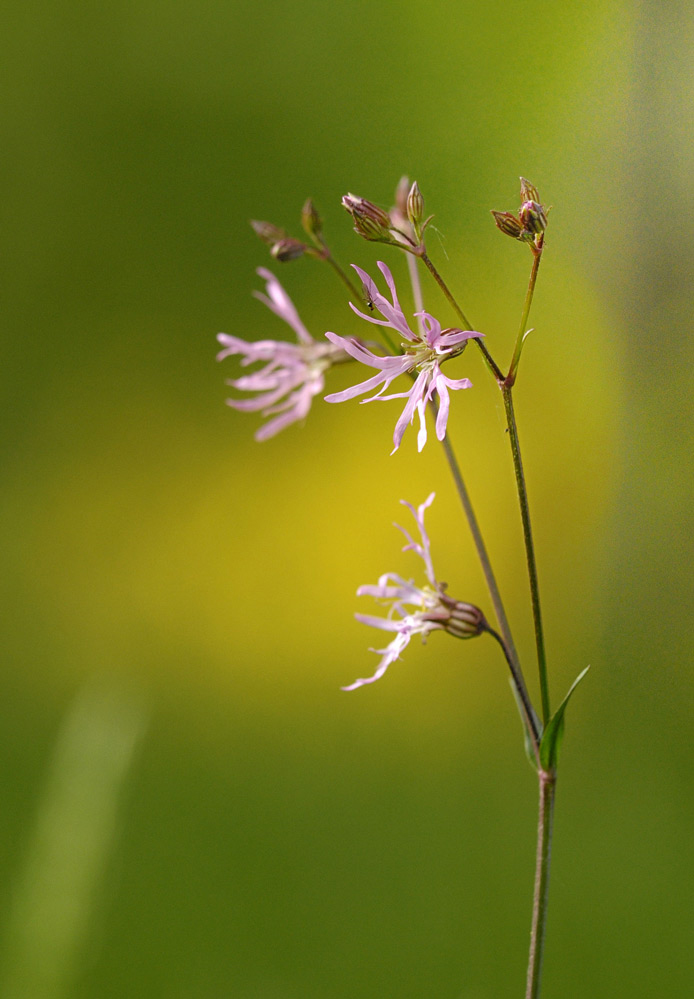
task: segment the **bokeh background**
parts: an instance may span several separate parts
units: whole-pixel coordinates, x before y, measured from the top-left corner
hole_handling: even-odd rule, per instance
[[[254,339],[290,334],[251,294],[270,259],[246,222],[261,217],[298,233],[301,203],[314,196],[337,258],[371,267],[384,257],[404,283],[405,262],[356,238],[339,202],[348,189],[388,206],[401,173],[417,179],[436,218],[429,250],[498,358],[510,357],[530,256],[495,230],[488,209],[515,209],[519,173],[531,178],[554,210],[516,397],[534,516],[555,700],[588,662],[593,667],[570,710],[558,797],[545,992],[568,999],[689,995],[694,972],[691,603],[692,134],[694,21],[690,5],[602,0],[332,3],[205,0],[84,5],[38,0],[6,11],[3,68],[3,345],[2,798],[2,995],[14,999],[313,999],[495,999],[523,994],[532,887],[536,791],[503,667],[492,641],[415,643],[380,684],[346,695],[338,687],[374,667],[374,634],[353,620],[356,587],[387,570],[417,571],[390,523],[435,488],[429,520],[436,565],[455,596],[489,605],[437,442],[417,456],[414,432],[388,457],[398,404],[315,406],[306,422],[261,445],[251,439],[260,420],[226,408],[224,380],[238,373],[233,359],[216,365],[216,332]],[[499,398],[475,353],[457,363],[476,388],[455,398],[450,428],[489,546],[533,691],[533,643],[519,526]],[[356,333],[359,325],[329,269],[302,259],[276,268],[311,331]],[[428,307],[449,324],[454,319],[435,287],[425,285]],[[334,373],[331,389],[351,383],[352,369]]]

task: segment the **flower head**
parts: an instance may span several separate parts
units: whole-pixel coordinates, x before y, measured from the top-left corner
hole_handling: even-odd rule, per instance
[[[436,393],[439,397],[439,407],[436,422],[436,433],[439,440],[445,437],[449,408],[449,389],[464,389],[472,386],[468,378],[452,379],[442,374],[441,363],[460,353],[468,339],[482,337],[481,333],[453,328],[443,329],[438,321],[427,312],[415,313],[420,320],[416,331],[411,329],[400,305],[391,271],[383,262],[377,262],[390,290],[392,301],[381,294],[373,281],[365,271],[354,265],[362,281],[369,301],[384,318],[380,319],[365,314],[350,303],[354,312],[368,322],[393,329],[401,339],[404,353],[393,356],[377,356],[358,341],[342,337],[332,332],[326,333],[326,337],[336,346],[340,346],[352,357],[371,367],[378,368],[378,374],[344,391],[325,396],[327,402],[339,402],[356,397],[381,386],[376,394],[363,402],[401,398],[408,400],[395,427],[393,453],[399,448],[406,426],[412,423],[416,411],[419,416],[418,450],[421,451],[427,439],[425,409]],[[415,382],[408,391],[389,395],[383,394],[400,374],[410,374]]]
[[[304,326],[292,302],[280,283],[268,269],[260,268],[257,272],[266,282],[266,294],[255,292],[255,296],[294,330],[298,344],[269,340],[249,342],[221,332],[217,338],[224,348],[217,356],[218,361],[235,354],[242,355],[241,365],[246,366],[258,362],[265,365],[249,374],[227,382],[232,387],[240,391],[259,393],[254,398],[226,400],[229,406],[240,411],[261,411],[263,416],[275,416],[255,433],[256,440],[264,440],[273,436],[290,424],[304,418],[310,409],[314,396],[323,391],[325,371],[333,364],[348,359],[342,347],[314,340]]]
[[[533,244],[537,250],[541,246],[543,234],[547,226],[547,216],[549,209],[542,204],[537,190],[527,179],[520,177],[520,195],[521,205],[517,216],[509,212],[492,211],[497,227],[505,234],[515,239]]]
[[[453,600],[446,593],[446,584],[437,582],[430,553],[430,542],[424,526],[424,513],[436,497],[433,492],[416,510],[407,502],[401,501],[412,512],[422,541],[415,541],[407,530],[397,525],[408,541],[402,551],[415,551],[423,559],[427,583],[421,588],[412,580],[406,581],[397,574],[387,573],[381,576],[376,585],[363,585],[357,591],[357,596],[368,595],[391,605],[385,618],[360,614],[354,615],[362,623],[395,633],[394,637],[385,649],[374,650],[382,657],[373,676],[359,679],[342,690],[349,691],[378,680],[399,656],[414,635],[421,634],[423,642],[432,631],[444,630],[456,637],[469,638],[480,634],[489,627],[480,609],[473,605]]]

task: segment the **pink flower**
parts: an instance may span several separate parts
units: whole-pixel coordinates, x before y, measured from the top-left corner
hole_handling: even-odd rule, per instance
[[[353,264],[362,281],[370,302],[384,318],[380,319],[363,313],[350,303],[354,312],[368,322],[393,329],[405,341],[401,345],[405,353],[394,356],[377,356],[355,339],[342,337],[329,331],[325,336],[335,345],[341,346],[350,356],[367,365],[378,369],[378,373],[364,381],[343,391],[325,396],[326,402],[342,402],[382,386],[376,394],[363,402],[401,398],[408,400],[396,424],[393,437],[394,444],[393,453],[399,448],[406,426],[412,423],[416,411],[419,416],[418,450],[421,451],[427,439],[425,410],[436,392],[439,397],[439,408],[436,423],[436,433],[439,440],[445,437],[450,402],[449,389],[464,389],[472,386],[468,378],[450,379],[441,372],[441,363],[461,353],[468,339],[483,336],[478,332],[455,329],[442,330],[440,323],[427,312],[415,313],[421,320],[422,332],[411,330],[400,305],[391,272],[384,263],[378,261],[378,266],[385,278],[392,296],[392,303],[379,292],[375,284],[365,271]],[[383,394],[400,374],[410,374],[415,380],[409,391],[388,395]]]
[[[414,635],[421,634],[423,642],[433,630],[444,630],[458,638],[469,638],[481,634],[488,626],[483,614],[478,608],[470,604],[456,601],[446,595],[446,584],[437,582],[430,553],[430,542],[424,526],[424,513],[436,496],[432,494],[415,510],[408,502],[400,501],[413,513],[422,541],[416,542],[407,530],[395,524],[408,540],[402,551],[414,551],[423,559],[427,583],[422,588],[392,572],[382,575],[376,585],[363,585],[357,591],[357,596],[368,595],[391,604],[386,618],[359,614],[354,615],[362,623],[395,633],[395,637],[385,649],[373,650],[382,657],[373,677],[359,679],[342,690],[349,691],[374,682],[384,674],[390,664],[398,659]]]
[[[258,362],[265,365],[249,374],[226,383],[240,391],[259,393],[254,398],[226,400],[229,406],[240,411],[261,411],[264,417],[279,414],[256,431],[255,440],[269,439],[290,424],[304,418],[310,409],[314,396],[324,390],[324,373],[332,364],[348,360],[348,356],[342,347],[317,341],[308,333],[287,293],[272,273],[261,267],[257,272],[266,282],[266,295],[254,291],[255,296],[294,330],[298,344],[269,340],[250,342],[222,333],[217,338],[224,348],[217,356],[218,361],[235,354],[242,355],[241,365],[246,366]]]

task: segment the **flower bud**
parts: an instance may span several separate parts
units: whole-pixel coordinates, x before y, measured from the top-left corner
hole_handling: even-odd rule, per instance
[[[255,232],[262,241],[268,245],[271,246],[287,237],[287,233],[283,230],[269,222],[253,220],[250,220],[250,224]]]
[[[520,186],[521,206],[517,216],[507,212],[492,212],[497,226],[500,230],[511,237],[534,245],[536,250],[540,247],[542,241],[541,237],[547,227],[547,212],[540,201],[537,189],[527,179],[520,177]]]
[[[515,239],[523,239],[523,226],[517,217],[508,212],[500,212],[492,210],[491,214],[493,215],[496,225],[501,232]]]
[[[389,239],[389,232],[391,225],[391,221],[387,212],[368,200],[349,194],[342,198],[342,205],[353,217],[356,231],[368,239]]]
[[[407,216],[415,231],[419,232],[424,215],[424,200],[416,180],[411,187],[407,199]]]
[[[544,207],[541,203],[538,191],[527,179],[520,177],[520,189],[521,205],[519,217],[526,234],[526,238],[533,237],[544,232],[547,225],[547,215]]]
[[[270,251],[272,256],[280,262],[287,262],[303,256],[307,248],[305,244],[291,237],[286,237],[273,244]]]
[[[535,235],[542,233],[546,229],[547,223],[547,217],[544,207],[540,204],[534,201],[527,201],[521,207],[519,214],[519,218],[525,232]]]
[[[531,201],[539,203],[540,201],[539,195],[537,190],[526,178],[520,177],[520,197],[521,203]]]
[[[322,232],[323,223],[312,199],[308,198],[303,206],[301,219],[303,227],[309,237],[316,239],[320,239]]]
[[[441,599],[450,612],[450,616],[444,625],[444,629],[455,637],[464,639],[478,636],[484,632],[488,627],[484,614],[478,607],[464,602],[455,601],[444,594]]]

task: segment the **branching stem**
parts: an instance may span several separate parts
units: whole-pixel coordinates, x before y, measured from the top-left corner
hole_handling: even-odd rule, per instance
[[[421,251],[421,259],[427,267],[458,316],[466,330],[473,330],[474,328],[462,310],[445,282],[428,256],[425,249]],[[492,357],[482,339],[477,336],[474,340],[477,347],[481,352],[489,369],[499,383],[504,380],[504,375]]]

